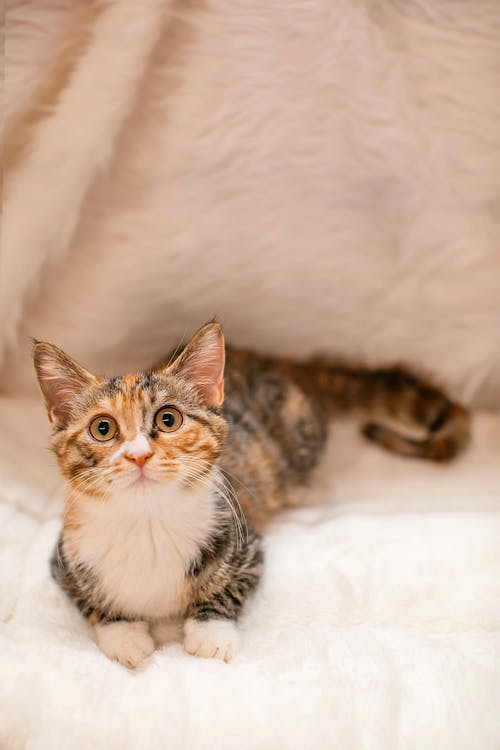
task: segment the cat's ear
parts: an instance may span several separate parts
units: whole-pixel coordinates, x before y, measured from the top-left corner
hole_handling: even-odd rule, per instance
[[[61,350],[52,344],[35,341],[33,351],[34,363],[38,380],[45,402],[50,421],[56,426],[65,428],[70,418],[75,402],[83,391],[90,386],[97,383],[98,379],[79,365]]]
[[[222,405],[224,398],[224,383],[225,345],[223,333],[220,324],[214,321],[206,324],[197,332],[168,370],[188,380],[195,388],[202,402],[209,408],[218,407]]]

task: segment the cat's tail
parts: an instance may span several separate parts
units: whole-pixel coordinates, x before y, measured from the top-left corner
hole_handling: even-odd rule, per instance
[[[324,407],[334,412],[355,411],[370,419],[362,427],[363,434],[370,440],[395,453],[440,462],[449,461],[461,452],[468,442],[470,435],[470,416],[466,409],[450,400],[443,392],[399,367],[373,370],[334,365],[318,360],[302,365],[292,365],[292,376],[305,390],[319,398]],[[417,429],[419,434],[404,434],[405,428]],[[381,423],[385,421],[396,422],[398,427]],[[403,432],[398,428],[403,423]]]

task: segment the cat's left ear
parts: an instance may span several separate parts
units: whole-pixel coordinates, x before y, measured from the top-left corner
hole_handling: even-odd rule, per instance
[[[176,360],[168,367],[168,371],[184,378],[194,386],[200,398],[205,405],[210,408],[218,407],[222,405],[224,398],[225,343],[222,328],[218,322],[213,321],[206,324],[196,333]]]

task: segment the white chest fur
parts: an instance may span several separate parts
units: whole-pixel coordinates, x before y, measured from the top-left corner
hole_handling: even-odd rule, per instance
[[[89,503],[85,509],[81,528],[78,534],[78,557],[82,562],[89,563],[99,576],[101,587],[109,603],[117,606],[129,615],[151,619],[176,615],[183,605],[185,573],[199,548],[215,528],[217,523],[216,507],[212,494],[205,488],[189,492],[174,485],[164,485],[154,489],[140,487],[116,495],[101,503]]]

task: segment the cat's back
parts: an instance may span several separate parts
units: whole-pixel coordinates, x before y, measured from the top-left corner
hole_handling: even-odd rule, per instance
[[[307,486],[311,472],[317,464],[326,441],[327,429],[326,417],[319,403],[311,397],[290,378],[281,363],[267,357],[228,347],[225,380],[225,397],[223,413],[229,424],[229,435],[221,460],[221,467],[228,472],[235,491],[251,519],[259,525],[267,516],[293,501],[291,491],[294,487]]]
[[[280,446],[283,451],[288,451],[293,464],[290,468],[298,468],[299,458],[296,454],[298,448],[302,447],[303,458],[305,459],[305,447],[313,442],[316,450],[326,437],[326,419],[318,401],[311,397],[291,378],[282,362],[250,352],[228,347],[225,380],[225,399],[222,412],[230,424],[230,442],[256,437],[267,438],[270,442],[269,448]]]

